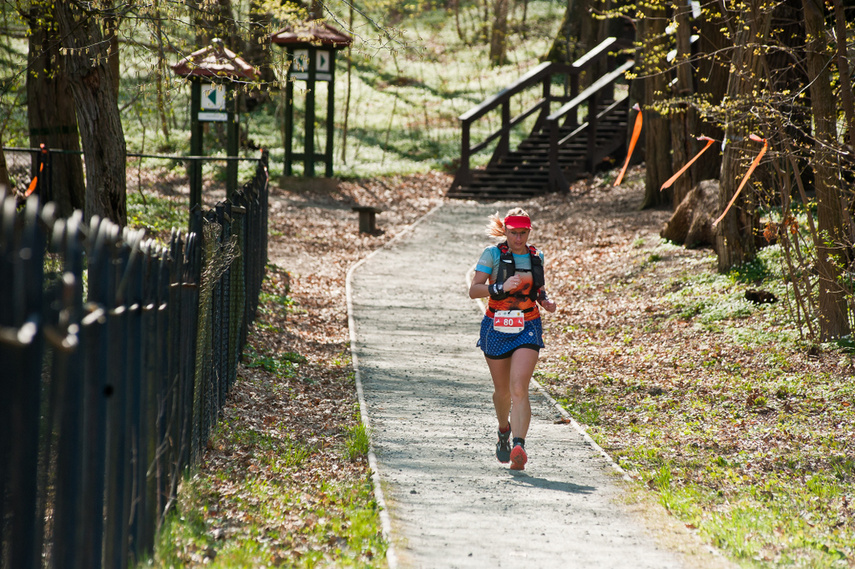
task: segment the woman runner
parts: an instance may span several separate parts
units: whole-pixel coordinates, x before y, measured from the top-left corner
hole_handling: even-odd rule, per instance
[[[488,306],[481,325],[480,338],[477,344],[484,352],[494,386],[493,401],[499,426],[496,456],[501,463],[511,463],[510,469],[523,470],[527,460],[525,441],[531,418],[531,408],[528,394],[530,381],[543,343],[541,322],[538,304],[551,313],[556,310],[556,303],[548,298],[544,288],[543,253],[527,244],[531,226],[530,216],[523,210],[515,207],[503,219],[496,214],[491,216],[486,232],[492,237],[504,239],[500,244],[486,248],[479,259],[469,292],[470,299],[489,297]]]

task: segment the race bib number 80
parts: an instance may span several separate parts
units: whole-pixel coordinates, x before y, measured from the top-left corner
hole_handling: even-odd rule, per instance
[[[509,311],[499,311],[495,312],[493,320],[494,322],[493,326],[495,331],[506,333],[520,333],[524,328],[524,316],[522,310],[513,310]]]

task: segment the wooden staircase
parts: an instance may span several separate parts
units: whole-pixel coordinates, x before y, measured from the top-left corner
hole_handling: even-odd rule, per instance
[[[610,38],[570,66],[551,63],[543,63],[512,85],[461,116],[462,132],[461,165],[447,194],[451,198],[486,200],[522,200],[548,192],[567,191],[572,182],[624,158],[630,109],[628,96],[615,100],[615,84],[624,79],[626,71],[633,66],[632,60],[617,64],[612,54],[619,46],[616,38]],[[470,133],[473,122],[499,107],[502,113],[502,127],[477,144],[470,145]],[[543,95],[534,105],[512,120],[509,114],[511,97],[538,85],[542,85]],[[531,133],[514,149],[509,148],[510,130],[533,115],[537,115]],[[578,87],[579,74],[604,62],[607,71],[580,94]],[[496,147],[486,169],[469,169],[470,157],[495,142]],[[550,94],[555,74],[567,76],[570,89],[567,95],[558,96]],[[564,103],[558,110],[550,111],[554,103]],[[578,120],[581,112],[585,114],[584,121]]]

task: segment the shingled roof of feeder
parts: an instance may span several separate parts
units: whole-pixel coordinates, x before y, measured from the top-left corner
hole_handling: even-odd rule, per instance
[[[238,78],[253,80],[257,79],[259,75],[257,70],[242,58],[224,46],[221,40],[213,39],[211,46],[195,51],[172,66],[173,71],[180,76],[189,77],[205,77]]]
[[[324,22],[314,21],[284,28],[271,36],[272,43],[283,45],[316,44],[338,48],[346,47],[352,43],[351,37]]]

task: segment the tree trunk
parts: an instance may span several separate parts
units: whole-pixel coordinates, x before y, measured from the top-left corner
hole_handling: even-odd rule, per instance
[[[67,79],[60,67],[60,38],[52,10],[44,3],[34,3],[28,14],[30,32],[29,37],[28,73],[26,74],[28,123],[30,134],[30,146],[38,149],[42,143],[49,149],[71,151],[71,153],[51,153],[49,166],[38,175],[46,177],[47,184],[41,184],[40,188],[46,188],[46,192],[39,196],[43,202],[54,202],[59,216],[68,217],[76,210],[85,208],[85,186],[82,160],[80,155],[73,152],[80,150],[79,138],[73,98]],[[36,172],[36,156],[33,160],[33,171]]]
[[[167,143],[169,143],[170,131],[167,110],[167,104],[164,95],[164,84],[167,74],[167,63],[165,54],[164,39],[159,0],[155,0],[154,5],[155,27],[157,50],[157,64],[155,76],[156,84],[156,100],[158,115],[160,121],[161,129]]]
[[[548,61],[568,64],[573,62],[605,39],[609,32],[609,19],[594,18],[594,13],[606,13],[611,5],[611,0],[568,0],[562,22],[550,48],[544,59]],[[602,75],[606,70],[607,61],[603,60],[599,65],[584,74],[580,79],[580,88],[584,88],[591,84],[592,80]]]
[[[348,45],[346,49],[347,59],[347,69],[346,73],[347,79],[347,88],[345,98],[345,106],[343,115],[341,139],[341,151],[340,156],[343,164],[347,165],[347,146],[349,126],[350,107],[352,92],[353,67],[352,50],[352,46]],[[353,29],[354,21],[354,8],[351,3],[349,11],[349,16],[348,25],[349,29]]]
[[[692,106],[685,103],[678,103],[680,107],[671,118],[671,127],[673,154],[672,159],[672,167],[675,172],[689,161],[701,148],[696,138],[701,134],[697,112]],[[695,92],[693,74],[690,61],[691,55],[691,26],[689,16],[692,8],[685,2],[675,2],[673,8],[677,25],[676,37],[677,41],[677,79],[675,96],[679,99],[688,100]],[[692,167],[679,178],[672,186],[673,196],[673,210],[677,208],[691,189],[695,187],[699,181],[696,168]]]
[[[833,0],[835,16],[835,31],[837,38],[837,60],[840,77],[850,77],[850,65],[847,50],[848,43],[847,24],[842,0]],[[844,112],[846,128],[845,139],[851,153],[855,146],[855,98],[853,94],[852,85],[848,80],[840,83],[840,94],[841,104]]]
[[[546,61],[569,64],[574,60],[577,54],[577,46],[580,34],[581,12],[580,5],[585,4],[585,0],[567,0],[567,6],[560,26],[557,34],[545,58]]]
[[[510,0],[494,0],[493,7],[493,22],[491,34],[489,58],[493,66],[503,65],[506,61],[509,5]]]
[[[848,148],[845,157],[841,156],[841,160],[846,160],[847,168],[850,172],[846,179],[851,179],[851,172],[855,166],[855,158],[853,154],[855,150],[855,95],[850,81],[844,81],[840,83],[840,100],[845,120],[845,131],[843,139]],[[846,15],[841,0],[833,0],[835,16],[835,33],[837,38],[837,53],[838,77],[851,77],[851,66],[848,54],[848,41]],[[843,197],[848,202],[845,206],[849,228],[849,243],[855,243],[855,226],[852,222],[852,218],[855,217],[855,200],[850,192]]]
[[[668,79],[664,71],[666,66],[664,59],[666,52],[664,43],[667,20],[663,6],[658,4],[647,4],[644,8],[644,15],[640,24],[643,49],[640,54],[641,61],[640,72],[644,86],[644,98],[643,103],[646,176],[643,208],[655,207],[670,200],[670,193],[660,191],[661,186],[672,175],[671,154],[671,141],[669,120],[655,110],[654,105],[665,97]]]
[[[728,24],[720,13],[714,13],[711,7],[699,24],[699,52],[705,54],[698,62],[698,82],[697,89],[699,97],[713,106],[719,105],[725,96],[729,77],[730,51],[731,43],[727,40],[722,28]],[[698,181],[707,180],[719,180],[721,173],[722,156],[719,144],[715,148],[711,148],[704,154],[704,158],[693,166]],[[700,123],[701,134],[717,140],[723,140],[724,130],[713,121],[706,121],[701,118]]]
[[[118,30],[119,23],[114,14],[112,12],[104,17],[103,34],[109,46],[108,56],[108,60],[112,78],[112,85],[114,92],[114,97],[118,100],[120,81],[120,64],[119,53]]]
[[[273,84],[276,80],[275,74],[272,65],[271,45],[269,40],[273,15],[265,9],[265,3],[259,0],[251,0],[249,9],[250,27],[250,37],[246,46],[245,59],[259,71],[261,81],[269,85]]]
[[[724,210],[733,197],[750,162],[746,157],[755,154],[759,149],[756,143],[749,143],[748,138],[754,126],[751,119],[750,107],[756,85],[756,78],[760,76],[760,56],[754,51],[760,38],[765,37],[771,20],[770,12],[762,10],[759,4],[761,0],[751,0],[746,25],[736,31],[731,68],[736,71],[730,74],[726,95],[731,104],[726,121],[726,135],[727,144],[723,153],[719,202],[720,212]],[[756,253],[754,230],[757,225],[756,208],[750,186],[746,186],[734,203],[725,218],[721,221],[717,237],[718,269],[723,272],[753,259]]]
[[[804,61],[806,36],[802,17],[803,11],[802,0],[781,0],[774,7],[768,36],[760,39],[761,45],[781,46],[773,50],[765,50],[763,67],[767,70],[764,79],[770,96],[775,97],[774,106],[777,111],[787,118],[782,131],[770,125],[769,130],[773,137],[770,141],[770,148],[783,148],[782,138],[794,142],[795,148],[810,149],[813,144],[810,134],[812,126],[809,97],[792,97],[791,93],[802,93],[810,83],[803,65],[793,65],[793,61]],[[757,170],[752,176],[758,186],[764,188],[782,188],[781,183],[771,163]],[[803,183],[811,185],[813,175],[804,152],[798,157]],[[791,198],[788,194],[784,199],[785,203]]]
[[[845,290],[840,283],[841,272],[846,265],[845,255],[846,247],[845,239],[849,232],[844,229],[844,219],[839,191],[835,183],[836,171],[832,149],[837,137],[836,126],[837,107],[831,85],[831,74],[827,64],[832,57],[825,38],[824,6],[822,0],[803,0],[805,28],[808,40],[806,48],[807,70],[809,75],[815,139],[814,159],[815,186],[817,198],[817,221],[819,238],[816,244],[818,254],[819,298],[819,318],[821,339],[826,341],[848,335],[850,331]]]
[[[198,48],[207,47],[215,37],[223,40],[225,47],[239,54],[243,51],[244,47],[238,34],[231,4],[231,0],[188,0],[188,4],[191,10],[196,44]]]
[[[463,44],[468,45],[468,40],[463,30],[461,25],[460,14],[460,0],[452,0],[451,7],[454,12],[455,25],[458,37]],[[352,3],[351,6],[352,9]]]
[[[108,52],[101,30],[101,18],[95,13],[81,11],[76,3],[60,2],[55,5],[57,19],[65,50],[65,70],[74,99],[86,167],[86,191],[85,216],[87,220],[94,215],[107,218],[123,226],[126,222],[126,146],[117,101],[113,87],[113,77],[108,61]]]

